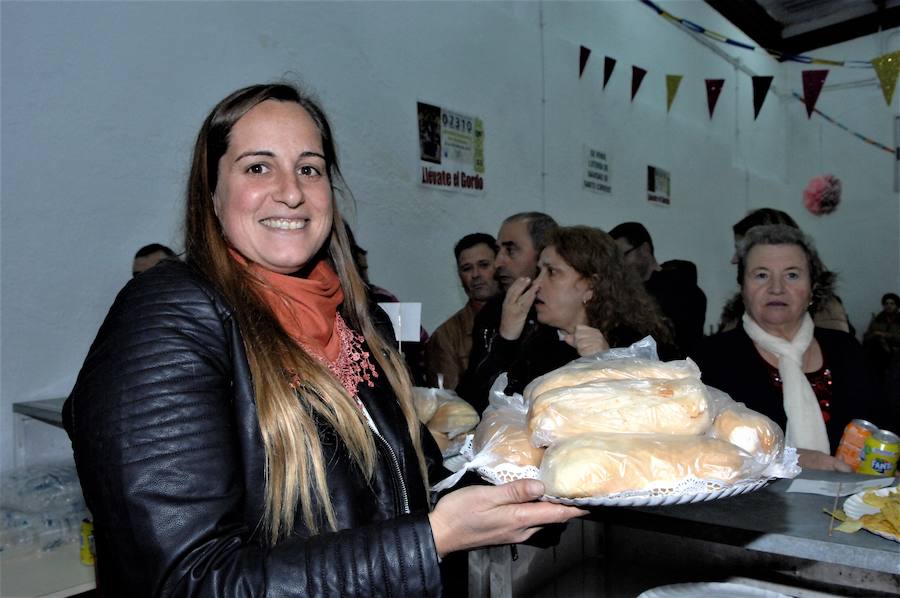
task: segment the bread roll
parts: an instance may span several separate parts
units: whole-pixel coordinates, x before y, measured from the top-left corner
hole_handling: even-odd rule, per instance
[[[413,387],[413,403],[417,417],[421,423],[427,423],[434,415],[438,407],[438,401],[436,393],[438,389],[421,387]]]
[[[459,398],[448,398],[439,403],[437,410],[427,423],[428,429],[446,434],[450,440],[470,431],[478,424],[479,416],[473,407],[465,401]]]
[[[530,441],[530,433],[527,426],[524,413],[517,412],[510,409],[502,409],[488,408],[483,415],[482,419],[475,430],[473,441],[473,449],[476,454],[486,450],[489,455],[489,460],[486,464],[487,467],[494,467],[506,463],[522,467],[527,466],[539,467],[543,454],[543,449],[534,447]]]
[[[646,433],[698,435],[704,433],[709,427],[712,420],[705,386],[698,379],[687,378],[678,380],[613,380],[588,383],[569,388],[559,388],[541,394],[532,405],[528,423],[532,434],[532,445],[546,446],[558,440],[586,433]]]
[[[690,477],[718,482],[727,485],[745,477],[745,463],[750,457],[736,446],[724,441],[703,436],[661,436],[618,434],[596,434],[561,440],[546,451],[540,470],[540,478],[546,486],[546,494],[569,498],[600,497],[632,490],[647,490],[657,488],[669,488]]]
[[[715,417],[710,436],[732,443],[749,453],[758,464],[765,466],[781,458],[783,453],[784,439],[783,432],[777,424],[767,417],[740,404],[734,402],[734,406],[724,409]]]
[[[695,363],[690,360],[663,362],[632,358],[611,360],[579,359],[535,379],[524,390],[523,395],[527,404],[531,405],[541,394],[559,388],[575,386],[594,381],[634,379],[660,379],[671,380],[687,378],[700,378],[700,372]]]

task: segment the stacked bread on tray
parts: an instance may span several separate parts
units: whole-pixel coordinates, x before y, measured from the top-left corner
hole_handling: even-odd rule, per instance
[[[602,497],[624,493],[653,491],[678,492],[680,487],[723,487],[759,476],[770,463],[780,460],[783,449],[783,433],[775,423],[701,383],[699,368],[690,360],[666,362],[628,357],[615,359],[582,358],[538,378],[526,387],[522,397],[507,397],[496,391],[475,432],[473,448],[482,471],[537,470],[548,495],[566,498]]]

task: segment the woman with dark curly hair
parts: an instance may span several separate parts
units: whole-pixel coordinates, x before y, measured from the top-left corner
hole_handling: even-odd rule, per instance
[[[832,456],[840,440],[844,427],[854,418],[868,417],[868,403],[873,394],[858,342],[848,333],[814,326],[811,314],[816,312],[821,302],[830,298],[833,275],[825,269],[811,240],[798,229],[783,224],[752,227],[738,248],[738,279],[746,312],[736,328],[705,339],[695,357],[703,373],[703,381],[728,393],[736,400],[769,417],[785,429],[787,444],[798,448],[801,466],[816,469],[850,471],[848,466]]]
[[[517,299],[525,313],[534,302],[538,321],[555,329],[560,341],[555,351],[535,351],[527,341],[516,346],[515,341],[508,341],[517,353],[509,368],[507,393],[520,392],[534,378],[559,367],[578,357],[593,354],[613,347],[626,346],[650,334],[658,341],[662,355],[668,357],[671,349],[671,336],[655,303],[636,276],[625,266],[622,254],[612,237],[598,229],[585,226],[555,227],[546,234],[538,262],[540,273],[526,292],[507,294]],[[504,308],[504,317],[516,310]],[[523,284],[525,278],[513,284]]]

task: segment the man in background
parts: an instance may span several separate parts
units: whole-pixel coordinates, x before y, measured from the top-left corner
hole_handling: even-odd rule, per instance
[[[497,376],[506,369],[519,341],[537,334],[542,344],[545,339],[548,345],[555,345],[559,340],[556,330],[537,322],[534,306],[530,309],[519,337],[513,341],[504,337],[500,333],[504,300],[511,286],[518,280],[527,278],[533,281],[538,275],[538,258],[546,233],[557,226],[553,218],[541,212],[526,212],[512,215],[503,222],[497,237],[499,247],[495,262],[495,277],[499,284],[501,293],[489,301],[475,317],[472,335],[472,347],[467,368],[457,387],[457,393],[471,404],[480,413],[487,407],[490,388]]]
[[[156,265],[161,261],[167,259],[177,259],[175,252],[167,246],[155,243],[140,248],[134,256],[132,272],[134,277]]]
[[[638,222],[625,222],[613,228],[610,232],[623,253],[626,265],[632,268],[643,281],[647,291],[657,302],[665,318],[669,321],[675,341],[681,354],[687,355],[693,351],[703,336],[707,298],[697,284],[697,265],[685,260],[672,260],[659,264],[656,259],[652,238],[646,228]]]
[[[459,278],[468,299],[466,305],[438,327],[430,337],[425,348],[425,357],[429,383],[433,386],[440,384],[447,389],[456,389],[460,377],[467,368],[472,345],[472,333],[475,317],[488,300],[496,295],[499,287],[494,277],[497,251],[496,241],[491,235],[483,233],[472,233],[459,240],[454,248]]]

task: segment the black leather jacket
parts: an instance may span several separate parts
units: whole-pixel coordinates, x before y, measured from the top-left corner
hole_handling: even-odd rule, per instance
[[[261,534],[265,503],[264,455],[249,368],[240,331],[221,295],[186,264],[170,263],[156,267],[134,279],[120,293],[95,339],[64,411],[85,498],[94,518],[99,588],[105,596],[280,596],[406,596],[439,595],[441,583],[438,560],[427,515],[427,497],[403,416],[382,372],[375,388],[362,388],[359,395],[384,438],[376,438],[379,456],[373,479],[368,482],[349,461],[346,448],[333,430],[320,426],[332,498],[340,531],[311,536],[298,512],[293,536],[270,548]]]

